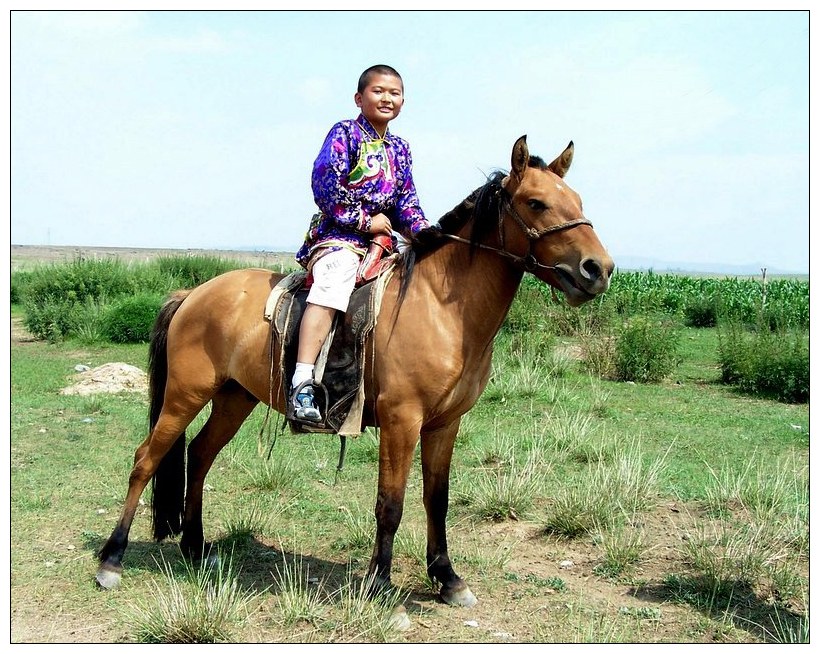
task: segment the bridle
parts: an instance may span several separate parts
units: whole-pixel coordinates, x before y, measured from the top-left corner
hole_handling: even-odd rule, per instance
[[[588,225],[592,228],[592,224],[586,217],[546,227],[539,230],[533,228],[527,224],[513,206],[511,196],[502,188],[498,188],[495,193],[499,198],[499,220],[498,225],[500,248],[493,247],[480,243],[475,243],[467,239],[451,234],[443,234],[446,238],[490,251],[512,260],[526,271],[532,273],[539,269],[555,270],[558,266],[543,264],[532,253],[532,247],[538,241],[548,235],[583,225]],[[505,249],[504,216],[505,209],[528,239],[528,250],[525,256],[516,255]]]

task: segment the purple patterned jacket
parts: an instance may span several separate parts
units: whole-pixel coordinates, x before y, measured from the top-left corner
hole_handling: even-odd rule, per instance
[[[412,176],[412,160],[408,142],[387,130],[383,141],[362,114],[355,120],[342,120],[331,128],[315,161],[312,174],[312,187],[315,201],[321,212],[313,217],[303,245],[295,255],[298,262],[306,268],[313,252],[323,247],[349,247],[363,256],[372,237],[368,232],[372,215],[383,213],[388,216],[395,231],[405,234],[417,232],[430,226],[421,209]]]

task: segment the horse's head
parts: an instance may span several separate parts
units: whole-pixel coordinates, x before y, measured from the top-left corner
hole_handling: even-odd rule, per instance
[[[581,197],[562,181],[573,159],[574,147],[572,141],[561,155],[548,165],[539,158],[530,156],[525,135],[513,145],[510,174],[501,181],[507,201],[501,204],[506,213],[502,235],[504,249],[522,260],[525,269],[564,293],[570,306],[579,306],[607,290],[614,267],[614,262],[596,235],[591,224],[583,215]]]

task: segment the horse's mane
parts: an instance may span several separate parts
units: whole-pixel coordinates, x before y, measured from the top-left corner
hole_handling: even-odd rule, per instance
[[[503,192],[502,181],[508,173],[498,170],[489,175],[485,184],[475,190],[451,210],[442,216],[437,223],[430,228],[421,231],[409,238],[409,246],[403,253],[398,265],[401,277],[401,281],[398,299],[399,304],[404,300],[416,262],[452,240],[447,236],[457,233],[468,221],[473,220],[470,236],[471,256],[477,249],[477,244],[483,241],[490,229],[497,227],[501,203],[508,199]],[[541,157],[530,155],[527,166],[541,170],[546,170],[550,167]]]
[[[501,171],[496,171],[489,176],[485,184],[473,191],[461,202],[441,217],[438,222],[429,228],[418,232],[408,239],[410,245],[403,253],[398,265],[401,277],[399,296],[399,303],[403,300],[417,262],[438,249],[446,243],[451,242],[448,236],[457,233],[468,221],[473,220],[470,236],[471,251],[475,251],[477,243],[481,242],[490,230],[497,225],[501,199],[501,180],[507,175]]]

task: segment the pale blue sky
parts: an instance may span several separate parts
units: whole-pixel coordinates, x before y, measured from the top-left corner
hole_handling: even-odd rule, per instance
[[[573,139],[577,155],[566,181],[583,196],[586,213],[614,257],[703,263],[752,264],[801,273],[809,270],[809,11],[581,12],[14,12],[11,16],[11,243],[18,244],[296,250],[313,209],[309,170],[327,131],[335,121],[357,115],[353,97],[359,72],[373,63],[393,64],[404,76],[407,102],[391,129],[409,140],[414,156],[416,184],[427,216],[434,220],[455,205],[496,168],[507,168],[515,138],[527,133],[531,151],[551,160]]]

